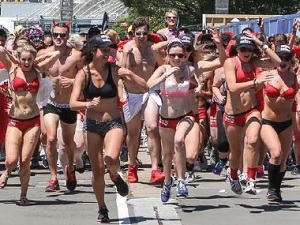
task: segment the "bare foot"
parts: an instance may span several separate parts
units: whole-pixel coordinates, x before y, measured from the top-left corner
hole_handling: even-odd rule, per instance
[[[8,179],[9,177],[6,171],[1,175],[0,180],[0,189],[3,189],[7,184]]]

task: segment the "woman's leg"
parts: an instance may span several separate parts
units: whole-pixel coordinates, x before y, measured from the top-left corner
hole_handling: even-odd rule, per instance
[[[20,197],[26,197],[29,183],[30,175],[30,160],[34,151],[36,145],[38,141],[40,133],[40,128],[37,126],[30,128],[26,131],[25,132],[23,138],[23,144],[21,152],[20,163],[20,175],[19,173],[21,185],[21,193]]]
[[[5,170],[0,178],[0,188],[4,188],[6,186],[7,180],[11,173],[13,169],[17,167],[19,159],[19,152],[21,148],[22,140],[22,133],[18,128],[9,126],[7,128],[5,142],[6,158],[5,162],[6,170]]]

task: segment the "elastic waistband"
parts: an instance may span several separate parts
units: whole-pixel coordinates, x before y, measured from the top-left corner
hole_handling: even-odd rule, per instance
[[[40,117],[40,115],[38,115],[36,116],[31,118],[25,119],[21,119],[17,118],[9,117],[9,119],[14,120],[23,121],[27,121],[36,119]]]
[[[47,103],[52,105],[58,108],[70,108],[70,105],[68,104],[63,104],[57,103],[49,99]]]

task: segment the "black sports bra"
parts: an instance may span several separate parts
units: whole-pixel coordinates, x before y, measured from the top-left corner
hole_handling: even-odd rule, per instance
[[[88,77],[87,84],[83,91],[83,93],[86,99],[92,99],[96,97],[100,97],[104,99],[112,98],[117,96],[117,91],[118,93],[117,87],[114,82],[112,76],[111,70],[111,66],[108,62],[108,69],[109,67],[108,76],[105,82],[105,83],[102,87],[98,88],[94,85],[91,79],[91,73],[89,65],[87,65],[88,73]]]

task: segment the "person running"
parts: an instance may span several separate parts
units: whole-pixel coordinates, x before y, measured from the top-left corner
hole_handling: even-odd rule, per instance
[[[292,142],[292,134],[293,130],[292,125],[292,117],[293,113],[292,110],[296,94],[298,90],[298,83],[296,74],[292,69],[294,62],[292,49],[287,45],[280,45],[275,48],[276,53],[282,61],[282,63],[274,69],[262,72],[262,74],[272,74],[272,78],[265,83],[264,88],[264,108],[262,112],[262,126],[260,134],[263,141],[271,156],[269,160],[268,169],[268,177],[269,185],[267,193],[267,199],[271,202],[282,202],[281,191],[281,186],[287,167],[286,162]]]
[[[37,96],[40,86],[41,72],[36,68],[35,61],[37,53],[33,46],[26,44],[17,48],[16,53],[17,60],[20,62],[16,66],[10,59],[10,57],[1,45],[0,50],[0,58],[9,73],[9,89],[12,99],[12,104],[9,111],[9,120],[7,129],[5,142],[6,156],[6,169],[0,178],[0,188],[4,188],[13,169],[15,169],[19,162],[20,170],[19,174],[20,178],[21,188],[20,201],[16,203],[24,207],[33,203],[27,199],[27,193],[30,176],[30,160],[40,135],[40,123],[39,108],[36,102]],[[56,53],[52,56],[59,56]]]
[[[281,62],[280,58],[266,45],[265,45],[252,34],[242,34],[237,37],[236,44],[230,49],[230,57],[225,62],[224,66],[225,78],[227,86],[227,93],[224,118],[225,130],[228,140],[230,148],[229,166],[230,166],[228,177],[230,181],[231,190],[237,194],[242,194],[243,191],[238,178],[238,169],[240,165],[240,161],[243,147],[247,153],[248,177],[248,183],[245,192],[256,194],[255,182],[259,153],[258,144],[259,132],[261,125],[261,114],[257,108],[258,104],[255,94],[256,88],[260,87],[266,80],[271,78],[270,75],[262,76],[256,78],[256,67],[271,68],[278,66]],[[253,57],[256,55],[260,56],[260,45],[270,59],[263,59],[259,57]]]
[[[88,44],[89,48],[89,54],[86,60],[86,65],[76,76],[74,85],[70,101],[70,105],[73,110],[82,110],[86,109],[86,117],[84,123],[84,130],[87,134],[87,151],[90,159],[92,171],[92,184],[99,208],[98,222],[109,222],[108,211],[105,202],[104,196],[105,182],[104,178],[105,172],[105,166],[109,174],[111,179],[116,186],[118,193],[122,196],[126,196],[129,190],[127,184],[118,173],[119,169],[119,157],[121,148],[123,143],[124,131],[121,117],[118,105],[118,82],[121,78],[127,90],[143,93],[148,91],[148,87],[144,79],[138,76],[131,71],[125,68],[118,68],[114,63],[108,63],[108,59],[110,55],[110,50],[113,44],[107,35],[96,35],[90,39]],[[82,100],[82,93],[86,101]]]
[[[74,162],[74,154],[73,150],[77,147],[73,138],[76,130],[77,112],[70,109],[69,102],[70,97],[75,76],[79,69],[83,68],[83,61],[82,52],[67,46],[67,42],[70,30],[68,24],[64,23],[55,23],[52,33],[54,46],[38,51],[38,56],[47,53],[59,50],[61,54],[52,67],[45,71],[46,76],[52,81],[55,92],[55,96],[50,98],[47,105],[43,107],[44,115],[44,123],[46,130],[47,140],[46,151],[50,174],[50,179],[45,189],[46,192],[54,192],[60,190],[59,183],[57,177],[57,161],[58,157],[57,150],[57,131],[58,123],[60,120],[63,135],[63,139],[68,157],[68,165],[65,166],[65,172],[67,176],[66,183],[67,189],[71,191],[75,189],[77,184],[73,162]]]

